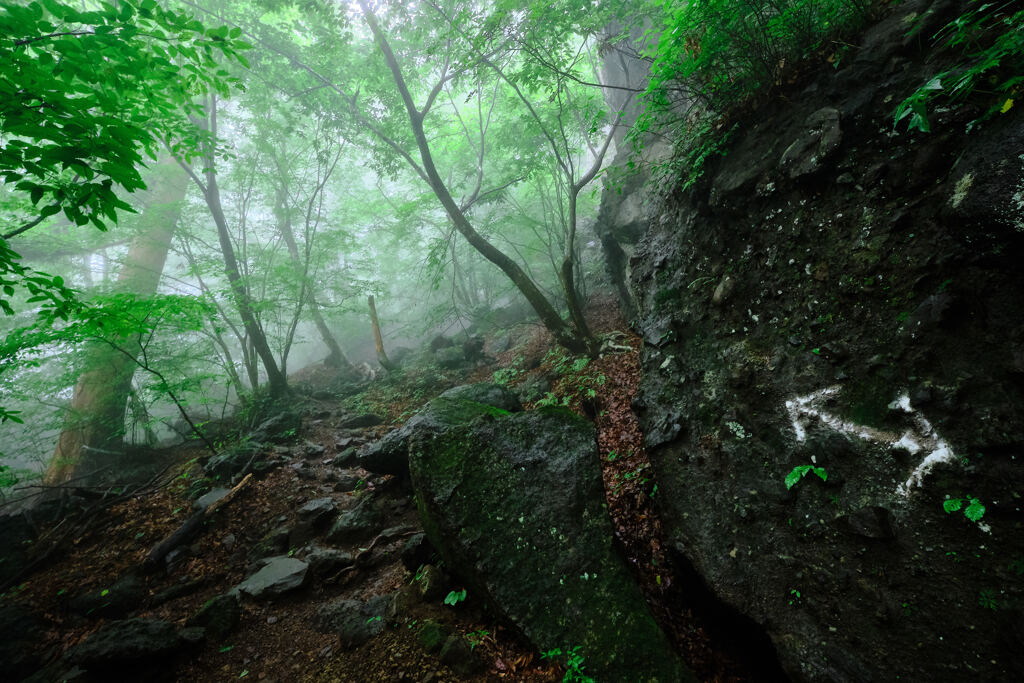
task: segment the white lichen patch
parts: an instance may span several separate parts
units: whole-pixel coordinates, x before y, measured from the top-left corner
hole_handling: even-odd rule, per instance
[[[918,411],[911,406],[908,393],[902,394],[888,406],[892,410],[898,410],[910,416],[913,427],[899,434],[857,424],[822,410],[823,403],[840,392],[841,386],[835,385],[786,401],[785,406],[798,442],[805,441],[807,436],[806,421],[812,417],[833,430],[865,440],[887,445],[891,449],[903,449],[914,455],[924,453],[923,458],[910,474],[906,481],[897,487],[896,494],[907,496],[913,486],[922,486],[924,478],[936,465],[954,461],[955,455],[950,445],[940,437],[929,421]]]
[[[950,201],[953,208],[958,208],[967,196],[973,183],[974,177],[972,173],[968,172],[963,175],[956,183],[953,194]]]

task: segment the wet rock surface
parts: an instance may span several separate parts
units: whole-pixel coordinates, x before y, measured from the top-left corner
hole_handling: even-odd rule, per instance
[[[944,680],[969,667],[982,680],[1013,680],[1023,675],[1017,624],[1024,593],[1019,560],[1024,554],[1019,501],[1024,474],[1024,384],[1018,360],[1024,351],[1024,327],[1020,320],[1024,246],[1014,188],[1024,187],[1024,120],[1019,114],[994,120],[967,139],[938,126],[931,135],[890,134],[892,104],[929,78],[904,43],[903,16],[928,6],[917,2],[871,30],[851,63],[809,87],[800,101],[765,108],[693,190],[666,204],[636,253],[631,282],[644,341],[642,389],[636,403],[648,441],[665,528],[677,552],[719,597],[768,631],[786,672],[798,681]],[[986,510],[975,522],[963,512],[974,497]],[[960,510],[944,512],[948,500],[962,500]]]
[[[525,413],[496,414],[485,411],[449,411],[447,428],[414,435],[410,443],[410,470],[428,537],[450,567],[467,585],[470,593],[481,596],[543,651],[571,643],[580,645],[591,675],[603,680],[672,681],[690,679],[655,622],[621,559],[611,548],[612,531],[604,503],[593,425],[565,410],[547,409]]]

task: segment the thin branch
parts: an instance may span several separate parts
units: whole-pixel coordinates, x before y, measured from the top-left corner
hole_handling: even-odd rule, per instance
[[[54,214],[41,213],[41,215],[22,226],[2,236],[2,240],[8,240],[27,231],[32,228],[40,224],[47,217]],[[59,203],[54,203],[45,208],[47,209],[55,207],[59,209]]]

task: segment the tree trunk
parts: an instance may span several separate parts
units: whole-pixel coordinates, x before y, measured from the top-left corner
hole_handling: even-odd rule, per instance
[[[478,233],[453,198],[435,166],[428,140],[423,127],[423,113],[416,108],[396,58],[386,38],[365,0],[359,0],[362,12],[379,46],[405,105],[412,130],[429,185],[457,229],[484,258],[498,266],[512,281],[528,301],[557,343],[574,353],[582,353],[588,350],[588,344],[580,334],[565,322],[530,277],[519,265]]]
[[[373,295],[369,295],[368,302],[371,321],[374,336],[377,358],[380,365],[389,372],[395,369],[394,365],[391,363],[385,352],[376,310]]]
[[[313,292],[308,283],[307,272],[308,264],[304,264],[301,260],[291,221],[287,214],[287,209],[283,191],[279,188],[277,192],[277,205],[279,229],[284,240],[294,267],[302,271],[303,275],[303,288],[306,302],[309,304],[311,316],[324,344],[327,348],[329,353],[324,362],[326,366],[333,367],[354,374],[354,368],[342,350],[336,338],[328,327],[321,313],[319,305]]]
[[[70,479],[94,474],[117,467],[124,449],[125,416],[132,378],[137,367],[132,357],[106,344],[95,343],[88,349],[85,369],[75,385],[71,405],[45,478],[48,484],[60,484]],[[156,293],[179,216],[187,185],[185,176],[173,161],[165,160],[157,165],[163,176],[154,181],[156,187],[149,195],[139,234],[132,242],[115,285],[115,290],[150,296]],[[129,341],[123,346],[130,355],[139,352]]]

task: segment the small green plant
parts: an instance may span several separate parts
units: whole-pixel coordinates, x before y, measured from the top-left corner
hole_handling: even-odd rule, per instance
[[[484,638],[489,635],[489,631],[481,629],[466,634],[466,638],[470,645],[471,650],[472,650],[483,642]]]
[[[997,610],[999,606],[996,596],[996,591],[993,589],[984,589],[979,592],[978,603],[982,608],[993,610]]]
[[[569,405],[569,399],[567,396],[560,399],[552,392],[548,391],[546,395],[537,401],[535,405],[537,407],[551,407],[560,406],[564,407]]]
[[[827,472],[824,468],[813,465],[801,465],[793,468],[789,474],[785,478],[786,489],[790,489],[794,486],[810,472],[817,476],[823,481],[827,481]]]
[[[564,654],[565,658],[564,665],[566,670],[562,680],[563,683],[594,683],[594,679],[584,673],[585,665],[584,663],[585,659],[583,655],[579,653],[581,646],[577,645]],[[555,659],[563,656],[563,651],[559,648],[553,648],[541,654],[542,659]]]
[[[791,605],[799,604],[801,602],[802,596],[801,592],[797,589],[790,589],[789,593],[789,597],[788,604]]]
[[[467,591],[465,588],[460,591],[452,591],[445,597],[444,602],[445,605],[454,606],[466,599],[467,595]]]
[[[984,515],[986,510],[985,506],[977,498],[971,497],[965,498],[953,498],[943,501],[943,509],[948,515],[963,509],[964,516],[974,522],[979,522]]]
[[[379,622],[383,619],[381,615],[377,615],[367,619],[365,623],[368,624],[374,622]]]
[[[518,369],[510,367],[508,368],[503,368],[498,370],[493,373],[493,379],[495,384],[504,385],[508,385],[517,378],[520,373]]]

